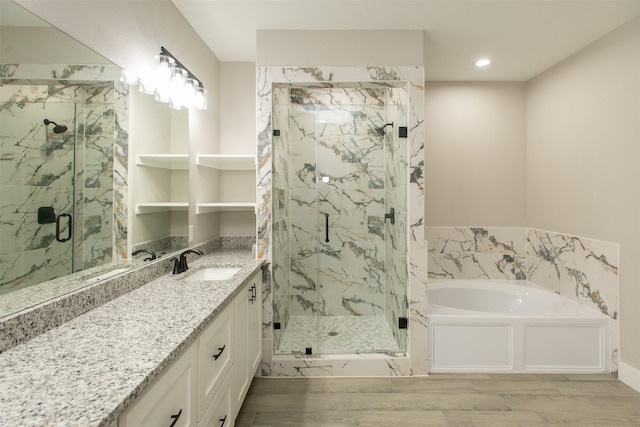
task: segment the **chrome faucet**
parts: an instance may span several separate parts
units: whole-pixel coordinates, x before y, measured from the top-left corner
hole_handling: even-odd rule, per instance
[[[157,255],[152,251],[148,249],[141,249],[137,250],[132,253],[132,256],[135,256],[141,253],[146,253],[150,255],[150,257],[145,258],[144,261],[148,261],[157,259]]]
[[[173,274],[179,274],[187,271],[189,267],[188,267],[186,255],[190,253],[194,253],[198,255],[203,255],[202,251],[195,249],[189,249],[184,251],[180,254],[179,259],[174,257],[169,260],[174,262],[173,270]]]

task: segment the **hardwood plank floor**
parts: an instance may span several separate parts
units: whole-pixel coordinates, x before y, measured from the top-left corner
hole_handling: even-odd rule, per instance
[[[506,374],[434,374],[428,377],[407,378],[255,378],[236,422],[236,427],[312,427],[395,426],[402,427],[425,426],[535,426],[549,424],[558,424],[564,426],[605,426],[610,427],[640,425],[640,394],[610,375]]]

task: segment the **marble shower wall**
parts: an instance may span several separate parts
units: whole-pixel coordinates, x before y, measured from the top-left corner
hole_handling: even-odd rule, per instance
[[[386,166],[384,173],[385,205],[385,213],[389,213],[392,207],[395,211],[394,225],[389,221],[383,221],[381,225],[384,231],[384,255],[385,263],[384,274],[385,312],[387,323],[400,349],[407,349],[407,329],[400,329],[398,319],[402,317],[408,317],[408,272],[407,257],[408,247],[407,234],[408,174],[407,139],[399,138],[398,128],[407,126],[407,108],[409,104],[408,94],[405,88],[388,88],[386,92],[385,119],[387,123],[393,122],[393,127],[387,128],[384,139]]]
[[[73,259],[76,271],[111,261],[113,256],[113,212],[114,118],[115,114],[114,81],[77,85],[72,80],[115,80],[116,67],[20,65],[4,64],[0,66],[0,121],[2,144],[0,150],[0,191],[3,202],[0,213],[3,219],[1,231],[0,256],[2,293],[70,273]],[[55,224],[37,224],[37,209],[41,206],[53,206],[57,215],[66,211],[74,216],[74,249],[71,241],[63,243],[55,241]],[[45,118],[67,126],[69,130],[59,134],[53,133],[53,125],[46,126],[42,123]],[[61,233],[65,237],[69,231],[64,224]]]
[[[385,89],[332,87],[320,88],[291,89],[291,111],[290,122],[291,144],[291,241],[292,263],[291,271],[292,315],[384,315],[384,157],[383,137],[374,130],[384,124]],[[327,239],[327,217],[329,226]]]
[[[273,330],[273,321],[279,321],[271,311],[285,307],[275,302],[280,298],[276,285],[263,293],[264,314],[262,374],[267,376],[348,375],[421,375],[427,373],[426,288],[426,245],[424,241],[424,119],[423,96],[424,71],[422,67],[305,67],[301,68],[257,68],[257,132],[258,174],[257,257],[271,261],[274,271],[282,236],[298,234],[295,239],[304,237],[307,230],[298,230],[292,221],[286,228],[280,227],[278,210],[283,208],[292,215],[302,214],[312,201],[304,190],[307,177],[328,176],[329,182],[322,181],[318,191],[318,214],[310,221],[316,228],[315,239],[323,239],[325,210],[330,216],[330,224],[345,234],[334,239],[349,250],[357,249],[346,261],[353,262],[360,275],[384,271],[377,262],[387,260],[377,254],[386,250],[382,233],[379,220],[370,222],[368,217],[385,214],[385,176],[375,163],[375,150],[366,153],[367,163],[357,164],[348,157],[365,146],[355,133],[348,146],[341,147],[345,155],[337,153],[334,135],[342,127],[367,132],[376,129],[366,125],[363,117],[353,111],[326,112],[327,119],[338,120],[315,129],[318,139],[324,138],[318,151],[326,158],[318,157],[318,165],[300,168],[300,192],[287,198],[286,193],[279,192],[273,172],[278,161],[278,144],[282,144],[282,126],[280,136],[272,135],[280,107],[274,103],[281,88],[326,88],[357,89],[347,96],[367,96],[376,98],[368,88],[404,88],[408,100],[406,111],[409,134],[404,146],[407,159],[404,173],[408,178],[408,205],[398,215],[403,215],[409,229],[405,264],[410,276],[404,285],[408,290],[409,324],[408,353],[372,358],[365,354],[344,359],[339,356],[316,356],[310,359],[296,356],[276,357],[273,352],[278,333]],[[328,278],[340,270],[333,262],[331,235],[330,243],[320,242],[317,246],[326,253],[317,257],[322,274]],[[346,206],[337,209],[332,205],[341,194],[331,180],[347,184],[345,192],[350,197]],[[292,181],[297,174],[293,163],[302,159],[304,152],[294,153],[293,137],[291,143],[292,157],[290,167]],[[353,225],[341,211],[358,211],[360,224]],[[306,124],[304,102],[295,102],[297,118]],[[369,225],[374,238],[358,247],[357,236],[369,234]],[[388,112],[372,103],[370,114],[382,116]],[[364,169],[374,171],[371,179],[362,179]],[[359,306],[348,304],[340,308],[348,311]],[[320,273],[316,283],[317,289],[323,288]],[[324,298],[316,310],[329,305]],[[384,300],[387,290],[383,288],[380,302]],[[344,120],[348,115],[354,119],[348,124]],[[380,313],[386,308],[383,301],[380,305]],[[371,306],[368,310],[375,312],[377,308]],[[294,256],[293,243],[290,252]]]
[[[289,127],[290,103],[290,88],[274,88],[274,111],[273,120],[274,128],[280,130],[280,135],[273,138],[278,147],[274,151],[273,165],[274,173],[273,189],[274,193],[272,204],[274,250],[272,259],[273,321],[281,323],[281,328],[274,331],[274,342],[275,348],[279,348],[291,314],[291,292],[290,279],[293,274],[291,270],[291,245],[289,235],[291,231],[290,182],[290,153],[291,147]]]

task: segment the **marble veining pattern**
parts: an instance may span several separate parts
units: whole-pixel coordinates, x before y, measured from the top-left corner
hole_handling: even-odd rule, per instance
[[[248,250],[214,253],[192,262],[191,267],[238,265],[243,267],[236,276],[228,281],[208,282],[191,282],[188,287],[180,283],[184,276],[164,275],[155,280],[0,355],[0,380],[4,386],[0,388],[0,411],[5,425],[61,425],[103,426],[112,424],[123,411],[181,351],[193,342],[200,331],[230,302],[253,272],[263,263],[254,259]]]
[[[287,222],[286,216],[306,215],[315,209],[333,209],[336,199],[329,186],[320,193],[326,202],[314,202],[310,186],[320,174],[341,179],[348,187],[347,200],[356,201],[355,206],[362,201],[364,195],[380,201],[377,208],[368,203],[375,211],[360,223],[344,222],[347,218],[336,218],[335,226],[345,230],[344,246],[356,250],[350,260],[360,272],[367,271],[367,291],[381,296],[380,313],[385,311],[385,294],[395,299],[394,305],[421,314],[420,305],[426,302],[426,282],[412,279],[417,296],[415,300],[399,292],[381,289],[380,283],[385,271],[385,238],[380,221],[375,218],[389,206],[384,204],[386,179],[399,185],[405,175],[409,202],[400,216],[407,216],[406,224],[411,228],[408,238],[413,242],[423,242],[424,206],[424,113],[422,105],[424,75],[422,67],[326,67],[282,68],[257,68],[257,103],[258,203],[257,228],[258,232],[257,253],[273,263],[275,281],[280,273],[285,281],[289,266],[277,260],[284,253],[271,253],[272,248],[281,248],[287,234],[296,235],[296,241],[305,243],[289,249],[293,259],[295,253],[302,254],[292,263],[291,274],[297,284],[291,286],[291,303],[287,303],[286,294],[278,294],[278,286],[264,296],[264,349],[262,371],[264,375],[299,375],[303,372],[321,375],[347,375],[365,371],[381,375],[418,375],[426,372],[426,334],[418,335],[421,320],[410,318],[409,340],[417,358],[369,358],[365,356],[352,359],[321,357],[301,360],[274,358],[271,348],[282,338],[272,328],[274,318],[281,321],[292,314],[287,307],[301,301],[299,313],[319,311],[324,306],[340,305],[349,311],[353,307],[341,300],[329,301],[325,298],[311,301],[309,295],[319,289],[319,278],[305,272],[309,266],[322,265],[319,252],[314,252],[311,247],[324,248],[326,261],[330,261],[335,248],[330,245],[316,245],[310,237],[322,230],[324,215],[310,216],[305,224],[318,224],[316,230],[299,227]],[[373,86],[378,88],[407,88],[407,92],[394,94],[398,100],[397,105],[407,105],[409,136],[407,143],[407,166],[405,172],[386,177],[381,168],[369,166],[370,179],[360,180],[362,165],[348,165],[352,151],[349,147],[331,145],[341,142],[330,137],[323,139],[323,150],[328,155],[340,154],[340,162],[349,166],[337,169],[338,163],[330,161],[325,169],[304,160],[308,152],[304,142],[313,135],[302,125],[312,118],[305,116],[307,101],[295,102],[303,97],[289,97],[284,87],[311,92],[318,88],[336,88],[323,96],[313,95],[311,99],[331,105],[344,88],[354,89],[349,95],[370,102],[373,109],[378,102],[379,90],[363,94],[362,90]],[[296,111],[293,131],[305,129],[294,153],[289,174],[291,197],[287,197],[285,179],[280,180],[272,171],[282,163],[271,143],[281,143],[282,136],[273,136],[273,129],[285,128],[277,117],[287,114],[287,108]],[[413,257],[406,239],[393,235],[392,239],[404,245],[413,262],[404,262],[415,278],[418,269],[426,270],[426,246],[421,246],[424,252]],[[363,232],[370,234],[373,240],[368,246],[359,246],[353,238]],[[324,274],[333,279],[343,273],[330,267]],[[364,139],[353,138],[354,147],[362,148]],[[350,123],[358,130],[357,119]],[[365,259],[380,260],[368,264]],[[401,275],[403,271],[394,271],[393,275]],[[381,110],[380,117],[390,112]],[[404,288],[409,286],[405,277]],[[378,197],[374,191],[382,191]]]
[[[426,227],[426,234],[429,245],[429,279],[490,279],[525,280],[527,275],[526,270],[526,231],[522,228],[494,227]]]
[[[127,259],[126,252],[120,249],[124,256],[114,259],[114,246],[126,246],[126,230],[123,238],[113,239],[114,232],[123,237],[114,218],[126,218],[126,206],[114,204],[119,191],[126,191],[126,187],[114,188],[114,118],[117,114],[126,122],[126,90],[116,97],[114,88],[119,88],[119,68],[112,66],[17,64],[0,64],[0,104],[3,138],[0,166],[0,192],[3,200],[12,200],[1,208],[2,217],[9,221],[3,222],[0,259],[3,287],[15,290],[55,277],[76,271],[102,264]],[[54,206],[57,213],[67,212],[73,215],[75,226],[73,230],[74,244],[54,242],[53,224],[36,224],[35,215],[38,206]],[[68,126],[68,132],[57,134],[42,123],[44,117]],[[126,146],[127,131],[119,141]],[[62,235],[69,230],[63,224]]]
[[[617,371],[617,360],[619,337],[618,325],[619,245],[615,243],[530,228],[486,227],[427,227],[426,232],[429,245],[429,279],[454,279],[527,280],[552,292],[556,292],[581,304],[601,312],[611,318],[611,329],[610,333],[612,372]]]

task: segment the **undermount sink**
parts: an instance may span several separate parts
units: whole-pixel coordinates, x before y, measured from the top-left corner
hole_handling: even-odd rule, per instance
[[[184,280],[189,281],[205,281],[226,280],[230,278],[238,272],[242,268],[238,267],[209,267],[197,271],[189,276]]]

